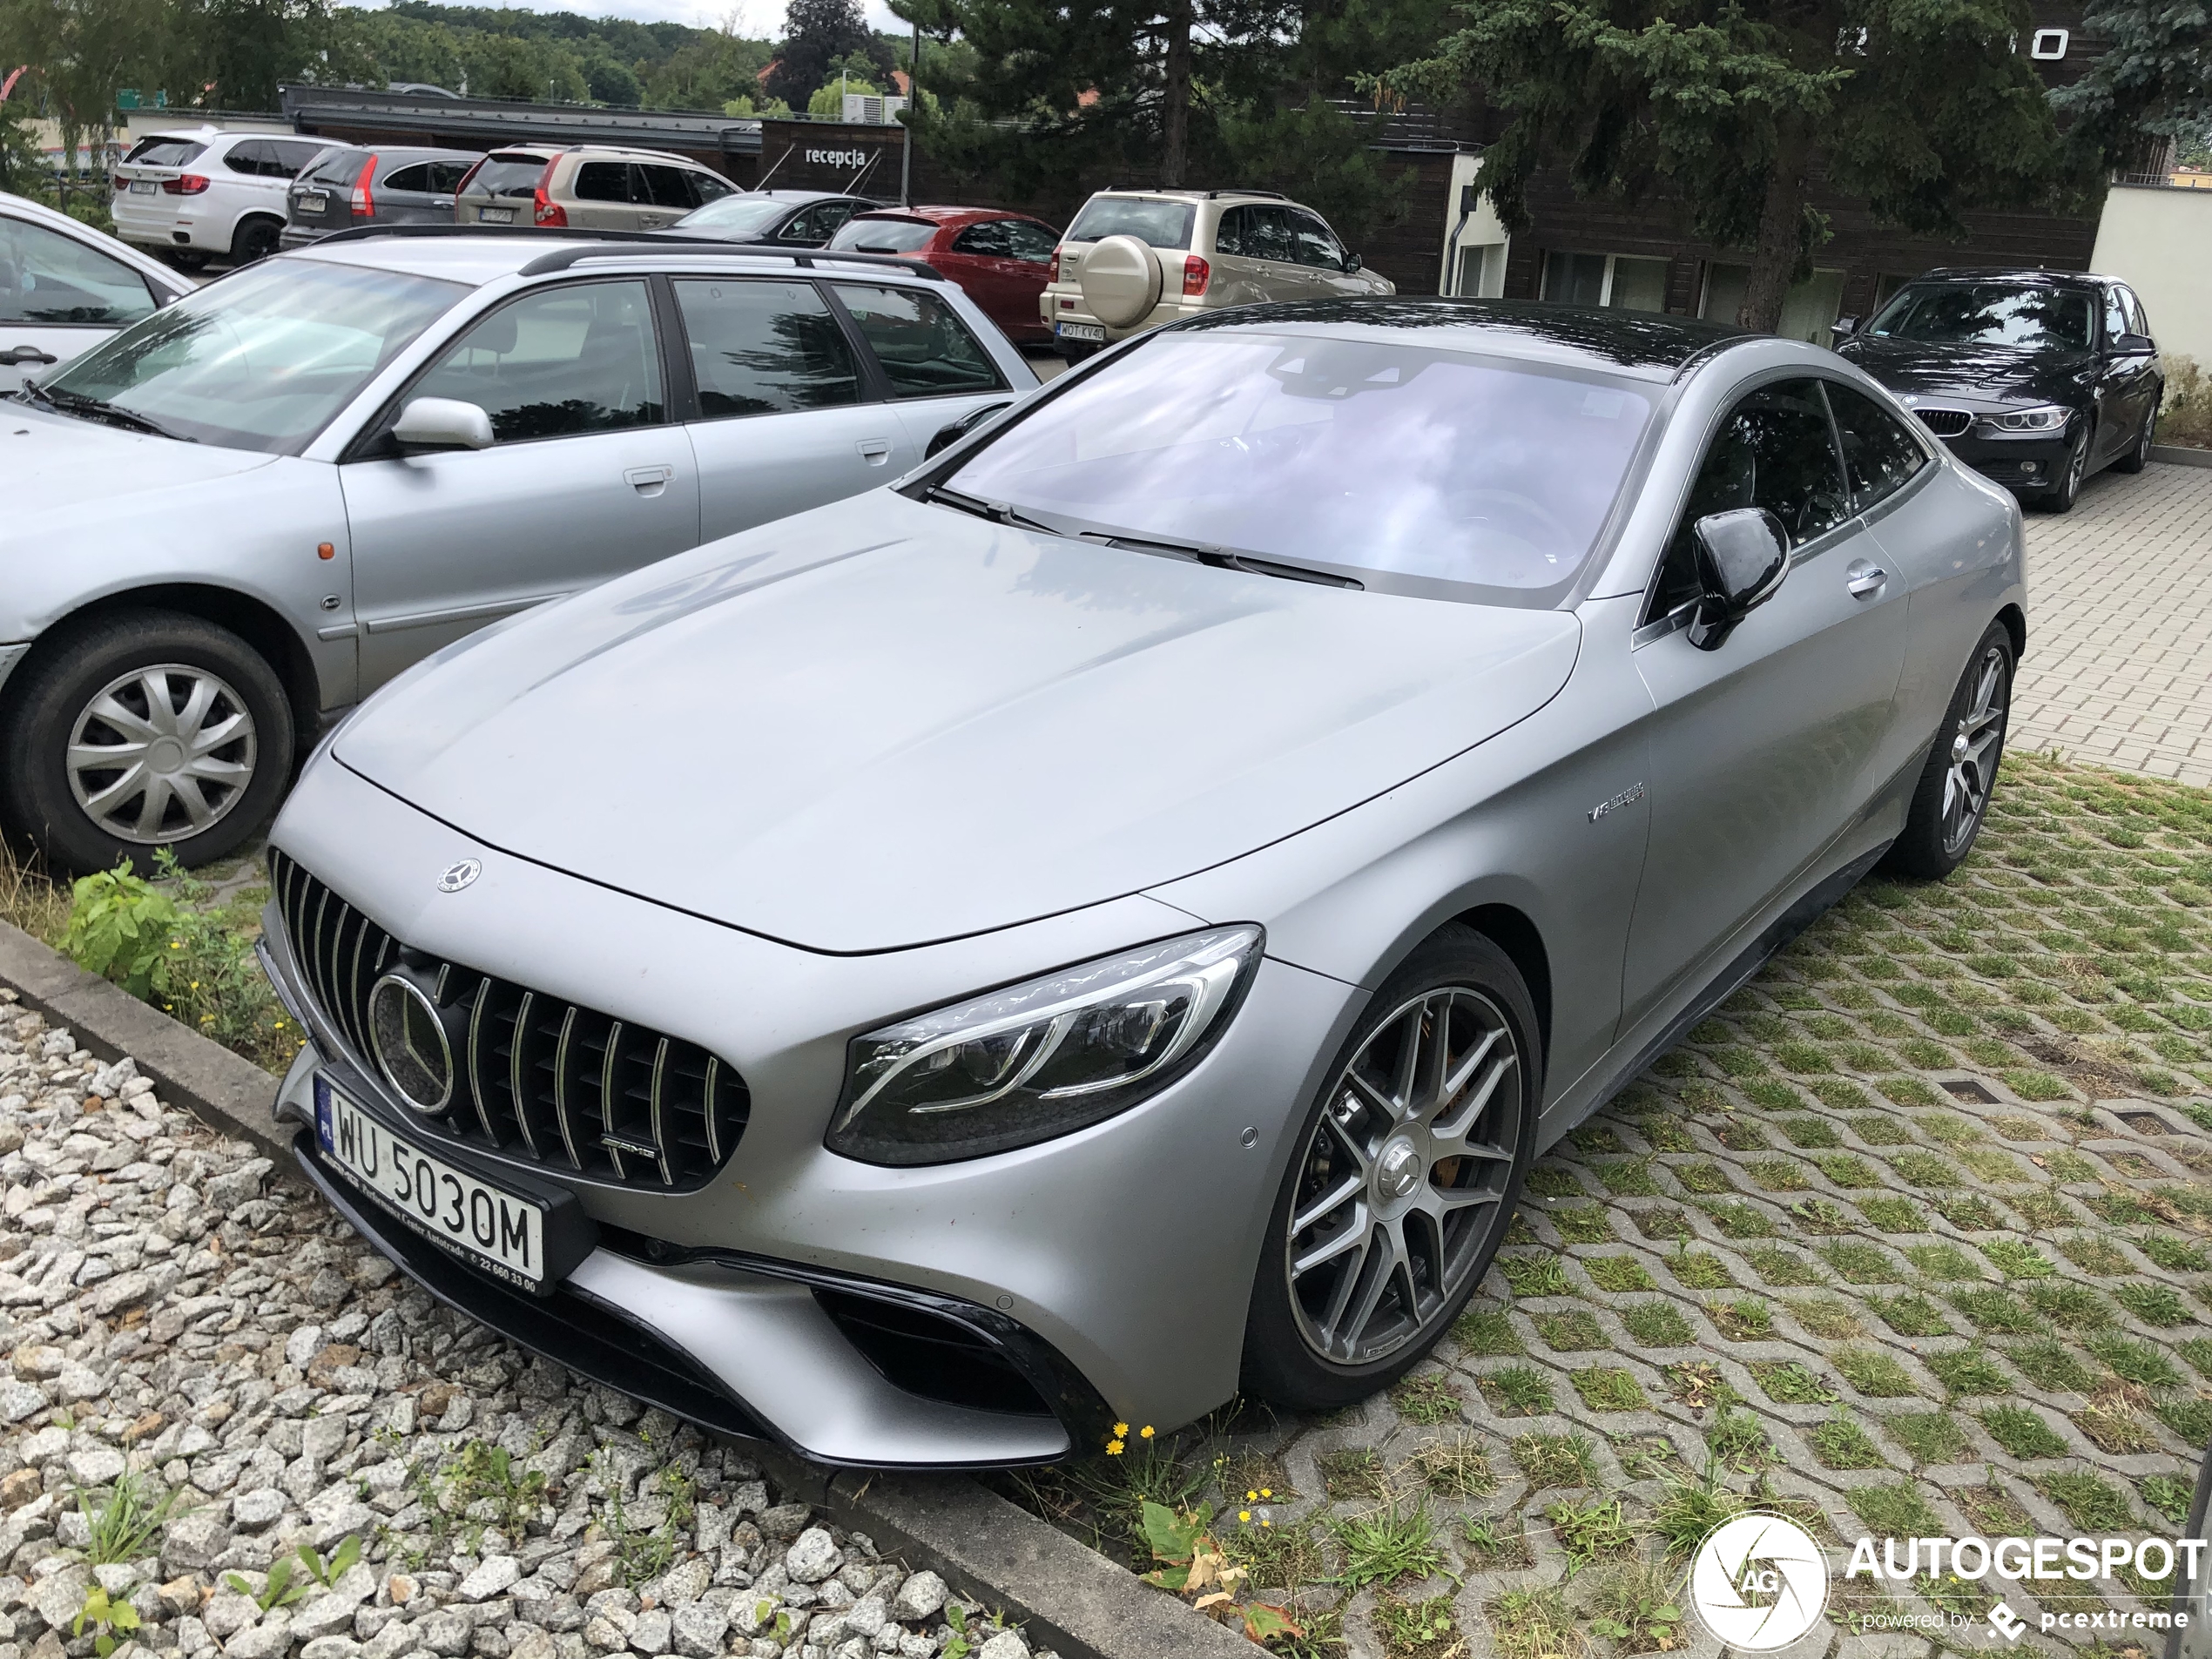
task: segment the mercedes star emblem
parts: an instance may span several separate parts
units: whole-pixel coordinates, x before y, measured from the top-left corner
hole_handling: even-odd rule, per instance
[[[479,859],[469,858],[455,863],[443,871],[437,882],[438,891],[447,894],[456,893],[472,885],[482,873],[482,867]]]

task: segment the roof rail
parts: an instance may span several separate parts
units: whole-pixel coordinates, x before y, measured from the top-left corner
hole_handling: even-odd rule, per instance
[[[898,255],[805,248],[717,239],[675,237],[662,232],[579,228],[554,230],[522,225],[374,224],[333,232],[307,246],[374,239],[484,236],[497,239],[576,239],[617,246],[555,248],[524,265],[517,274],[534,275],[564,269],[583,260],[618,258],[650,247],[691,255],[717,253],[745,258],[786,259],[809,269],[819,260],[900,270],[934,280],[945,280],[943,273],[927,262]]]
[[[1210,199],[1228,196],[1248,196],[1285,201],[1291,199],[1287,194],[1278,191],[1251,187],[1233,187],[1204,189],[1190,186],[1163,186],[1117,184],[1105,186],[1103,193],[1121,192],[1150,192],[1155,193],[1195,195]]]

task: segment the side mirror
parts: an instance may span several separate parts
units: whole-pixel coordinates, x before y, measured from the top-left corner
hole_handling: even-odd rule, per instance
[[[492,447],[496,438],[488,414],[479,406],[459,400],[426,397],[411,400],[402,410],[392,435],[401,445],[417,449],[484,449]]]
[[[1767,509],[1749,508],[1704,516],[1691,526],[1701,594],[1689,629],[1689,642],[1700,650],[1717,650],[1738,623],[1777,592],[1790,566],[1789,538],[1780,521]]]
[[[925,460],[933,458],[974,431],[1008,408],[1010,404],[1004,401],[986,405],[971,411],[963,417],[941,428],[931,439],[925,450]]]
[[[2114,346],[2117,354],[2134,356],[2155,354],[2157,348],[2151,336],[2137,334],[2126,334],[2120,336]]]
[[[1364,267],[1363,256],[1357,253],[1351,253],[1346,255],[1345,268],[1348,273],[1358,273]]]
[[[1859,320],[1857,317],[1845,315],[1836,318],[1830,326],[1830,331],[1833,339],[1840,341],[1855,334],[1858,331]]]

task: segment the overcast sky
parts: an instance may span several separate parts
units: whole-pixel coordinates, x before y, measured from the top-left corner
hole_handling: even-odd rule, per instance
[[[482,3],[517,5],[522,9],[543,11],[567,10],[594,17],[610,16],[644,22],[674,21],[698,27],[718,27],[734,14],[739,33],[754,37],[773,37],[782,33],[785,0],[582,0],[576,3],[561,3],[559,0],[482,0]],[[871,26],[894,34],[905,34],[909,27],[895,17],[882,0],[862,0],[864,12]]]

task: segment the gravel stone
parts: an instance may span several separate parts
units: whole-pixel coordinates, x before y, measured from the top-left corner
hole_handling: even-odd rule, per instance
[[[290,1621],[284,1609],[275,1609],[265,1615],[260,1622],[245,1629],[222,1644],[228,1659],[280,1659],[287,1654],[292,1642]]]
[[[467,1613],[456,1608],[442,1608],[432,1613],[421,1622],[420,1635],[422,1644],[433,1653],[448,1656],[457,1656],[466,1651],[475,1622]]]
[[[813,1584],[829,1579],[843,1563],[844,1554],[824,1528],[812,1527],[801,1533],[792,1543],[782,1563],[790,1578],[798,1583]]]
[[[949,1592],[943,1578],[930,1570],[914,1572],[900,1584],[890,1605],[891,1616],[904,1622],[922,1623],[934,1619],[944,1607]]]
[[[487,1558],[459,1583],[455,1593],[462,1601],[472,1602],[482,1602],[504,1591],[516,1583],[522,1575],[520,1565],[512,1555],[495,1555]]]
[[[1014,1630],[1002,1630],[995,1635],[977,1650],[977,1659],[1031,1659],[1028,1645],[1020,1634]]]
[[[677,1608],[671,1622],[674,1649],[685,1659],[712,1659],[720,1653],[729,1622],[727,1611],[710,1602],[695,1601]]]

